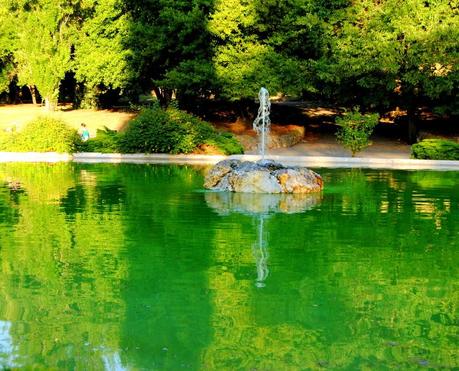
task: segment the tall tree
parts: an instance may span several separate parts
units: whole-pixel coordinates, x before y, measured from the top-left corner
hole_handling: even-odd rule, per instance
[[[125,89],[133,78],[128,61],[131,55],[131,51],[127,42],[129,35],[131,16],[124,12],[122,1],[118,0],[107,0],[99,1],[91,0],[86,3],[86,7],[75,44],[75,55],[74,66],[77,80],[85,85],[85,103],[94,106],[98,106],[97,97],[109,89]]]
[[[358,0],[350,7],[330,14],[330,32],[323,37],[330,51],[314,62],[318,85],[323,86],[325,95],[346,103],[359,104],[371,109],[401,106],[409,112],[409,138],[414,141],[416,115],[418,108],[427,105],[440,108],[444,111],[458,112],[457,97],[459,86],[459,73],[458,69],[459,55],[459,6],[458,1],[438,0],[410,0],[402,2],[395,0],[378,1],[374,0]]]
[[[14,67],[13,63],[14,43],[14,34],[10,16],[9,17],[8,8],[4,5],[0,5],[0,93],[6,92],[12,79],[14,75],[13,71]]]
[[[325,22],[318,13],[318,9],[323,10],[314,1],[285,0],[279,1],[269,0],[265,1],[255,0],[217,0],[209,24],[209,28],[214,38],[215,53],[214,60],[217,75],[222,84],[222,96],[228,99],[235,100],[255,97],[261,86],[265,86],[273,93],[291,94],[298,95],[306,91],[314,91],[315,87],[311,84],[310,59],[319,57],[322,53],[321,36],[326,26]]]
[[[15,59],[18,79],[20,85],[26,85],[32,88],[36,86],[44,100],[47,108],[53,110],[57,104],[60,83],[66,72],[71,69],[71,49],[75,31],[73,27],[74,18],[80,4],[80,0],[41,0],[37,1],[21,0],[9,0],[8,8],[10,16],[14,19],[10,22],[14,25],[16,38]]]
[[[211,48],[209,34],[207,30],[207,18],[212,2],[211,0],[130,0],[125,2],[126,10],[132,14],[132,21],[128,43],[132,53],[131,65],[137,76],[137,80],[141,87],[153,89],[162,106],[168,106],[174,91],[180,94],[204,95],[209,93],[209,87],[212,83],[213,71],[211,60]]]

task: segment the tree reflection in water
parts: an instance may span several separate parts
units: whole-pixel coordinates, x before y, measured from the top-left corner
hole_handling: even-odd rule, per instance
[[[353,169],[321,171],[327,186],[322,195],[290,196],[202,192],[202,174],[193,167],[126,165],[0,164],[0,368],[79,369],[277,369],[418,369],[457,369],[457,330],[458,276],[456,267],[459,236],[459,174],[455,172],[401,172]]]

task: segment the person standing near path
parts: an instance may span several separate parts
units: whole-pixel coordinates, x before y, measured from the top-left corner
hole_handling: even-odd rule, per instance
[[[79,130],[81,139],[85,142],[86,141],[90,138],[90,134],[88,128],[87,130],[86,124],[82,123]]]

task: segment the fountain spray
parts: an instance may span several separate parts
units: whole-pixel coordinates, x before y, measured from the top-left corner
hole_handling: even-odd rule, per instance
[[[259,100],[260,104],[257,116],[253,123],[253,128],[260,138],[259,146],[259,153],[264,160],[265,155],[267,142],[268,138],[267,134],[269,133],[270,127],[270,117],[269,119],[271,105],[270,100],[269,93],[266,88],[262,87],[259,92]]]

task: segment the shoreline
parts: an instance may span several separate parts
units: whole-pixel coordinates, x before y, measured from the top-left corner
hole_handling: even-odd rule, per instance
[[[256,161],[262,158],[258,155],[233,155],[229,156],[217,155],[181,155],[159,154],[125,154],[115,153],[111,154],[93,153],[60,154],[53,152],[44,153],[28,152],[0,152],[0,163],[24,162],[33,163],[43,162],[48,163],[66,162],[85,163],[111,163],[168,164],[211,165],[225,159],[235,159],[249,161]],[[358,168],[381,169],[416,170],[459,171],[459,161],[443,160],[426,160],[399,158],[345,157],[321,156],[303,156],[267,155],[266,159],[272,159],[285,165],[318,168]]]

